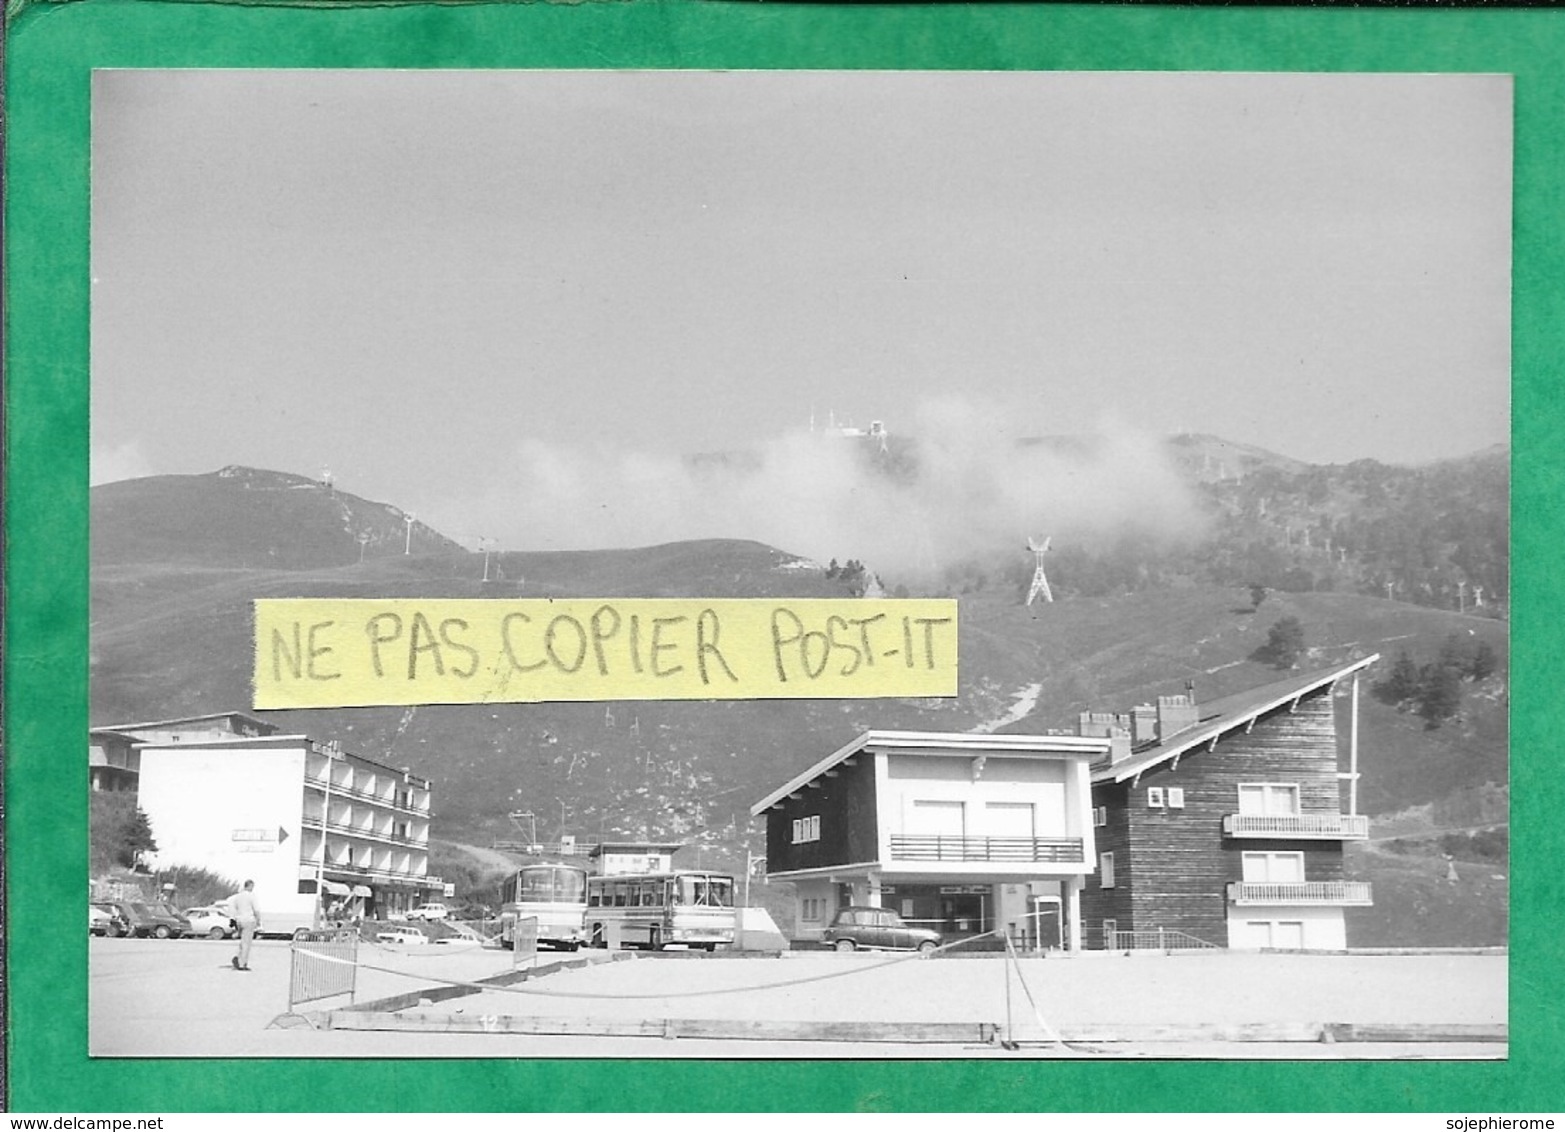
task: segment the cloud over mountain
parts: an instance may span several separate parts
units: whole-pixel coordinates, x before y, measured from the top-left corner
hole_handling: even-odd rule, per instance
[[[880,571],[930,573],[956,562],[997,552],[1020,553],[1028,535],[1055,534],[1090,540],[1128,531],[1163,537],[1191,531],[1200,518],[1187,482],[1176,473],[1160,437],[1117,429],[1091,442],[1028,441],[1014,434],[999,407],[951,396],[923,402],[904,431],[893,432],[884,448],[872,437],[800,430],[695,461],[591,444],[528,438],[472,499],[432,502],[427,509],[449,516],[447,529],[476,531],[515,549],[598,549],[712,537],[749,538],[815,558],[858,558]]]

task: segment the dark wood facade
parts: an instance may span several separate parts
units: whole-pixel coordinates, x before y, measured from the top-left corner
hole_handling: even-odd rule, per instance
[[[1242,880],[1244,852],[1302,853],[1307,881],[1339,881],[1344,875],[1342,840],[1236,837],[1225,832],[1224,819],[1239,812],[1240,784],[1284,784],[1297,786],[1299,814],[1333,816],[1341,814],[1336,728],[1331,684],[1310,691],[1295,704],[1275,708],[1223,733],[1214,744],[1205,742],[1144,770],[1137,779],[1118,782],[1106,777],[1093,785],[1093,805],[1105,810],[1106,823],[1096,828],[1098,854],[1113,853],[1114,887],[1103,887],[1101,873],[1089,878],[1080,903],[1089,946],[1103,946],[1103,921],[1112,919],[1119,931],[1180,931],[1222,947],[1228,939],[1228,884]],[[1169,788],[1183,790],[1182,806],[1169,806]],[[1153,804],[1154,792],[1161,792],[1161,804]]]
[[[868,753],[845,760],[767,812],[767,867],[769,874],[873,862],[879,858],[879,829],[876,811],[875,756]],[[794,841],[793,822],[819,818],[819,839]]]

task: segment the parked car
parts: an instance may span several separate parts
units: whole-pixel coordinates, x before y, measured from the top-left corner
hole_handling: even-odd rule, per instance
[[[407,920],[419,920],[430,921],[445,920],[449,918],[450,912],[448,906],[442,903],[424,903],[407,912]]]
[[[235,937],[238,933],[237,925],[226,910],[217,906],[204,906],[187,909],[183,914],[190,924],[189,934],[193,936],[203,936],[215,940]]]
[[[892,909],[869,906],[841,908],[831,925],[822,935],[823,942],[839,951],[852,951],[859,948],[869,949],[914,950],[925,953],[934,952],[941,944],[942,936],[934,930],[909,925]]]
[[[378,943],[404,945],[415,945],[428,943],[427,937],[421,932],[416,929],[408,928],[395,928],[379,931],[375,937]]]
[[[190,930],[189,921],[164,904],[129,901],[120,901],[102,905],[117,910],[126,921],[128,934],[139,937],[152,937],[161,939],[176,938],[187,934]]]
[[[89,904],[89,932],[93,935],[109,937],[121,937],[130,934],[130,926],[128,921],[115,905],[100,903]]]

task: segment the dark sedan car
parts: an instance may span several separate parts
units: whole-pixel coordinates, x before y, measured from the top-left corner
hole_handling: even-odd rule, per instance
[[[130,923],[116,905],[108,903],[92,903],[89,907],[89,930],[92,935],[111,937],[120,937],[130,934]]]
[[[896,912],[886,908],[867,906],[841,909],[832,924],[822,936],[823,942],[839,951],[851,951],[858,949],[914,950],[925,953],[934,952],[941,944],[941,935],[933,930],[907,925]]]
[[[104,904],[99,907],[117,911],[127,924],[129,934],[138,937],[150,937],[162,939],[177,938],[188,934],[191,929],[189,921],[164,904],[127,901]]]

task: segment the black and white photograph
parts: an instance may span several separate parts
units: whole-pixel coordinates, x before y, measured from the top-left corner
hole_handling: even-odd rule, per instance
[[[1513,89],[1508,75],[1351,73],[191,69],[94,71],[92,93],[88,1055],[95,1058],[437,1058],[1485,1060],[1507,1057]],[[819,665],[873,664],[869,625],[900,602],[951,603],[956,695],[257,706],[258,611],[271,599],[534,603],[839,601]],[[459,664],[464,648],[443,623],[387,646],[401,664]]]

